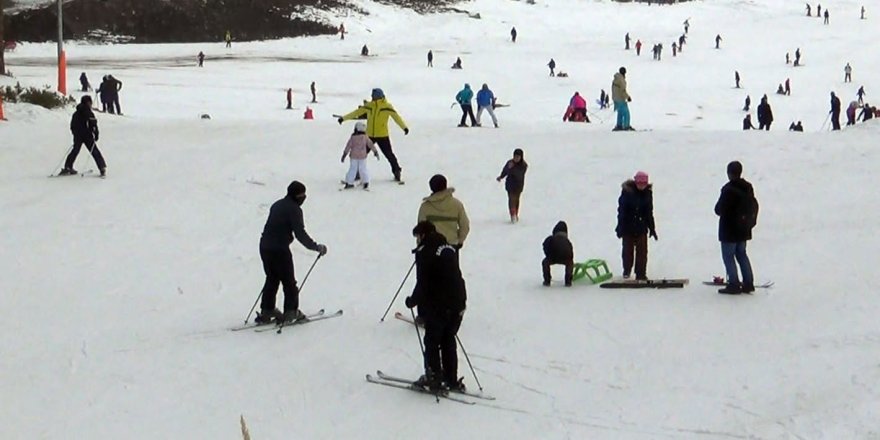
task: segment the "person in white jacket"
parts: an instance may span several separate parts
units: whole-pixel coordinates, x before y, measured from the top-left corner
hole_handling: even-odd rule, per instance
[[[350,159],[350,167],[344,182],[345,184],[344,189],[354,188],[355,177],[359,175],[365,190],[369,188],[370,177],[366,165],[366,161],[369,151],[372,151],[378,161],[379,159],[378,151],[372,141],[366,134],[366,124],[361,121],[356,123],[354,131],[346,145],[340,162],[344,163],[347,155]]]

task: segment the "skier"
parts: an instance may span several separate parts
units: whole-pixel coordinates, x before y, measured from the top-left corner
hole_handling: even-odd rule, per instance
[[[756,224],[759,206],[754,194],[753,186],[742,177],[742,164],[737,161],[732,161],[727,166],[727,174],[729,181],[722,187],[720,196],[713,211],[719,216],[719,240],[721,244],[722,257],[727,274],[727,285],[717,292],[724,294],[731,294],[750,293],[754,291],[754,283],[752,269],[746,250],[746,242],[752,238],[752,229]],[[737,268],[737,262],[742,272],[742,284],[739,278]]]
[[[418,222],[428,221],[433,224],[439,233],[443,235],[448,243],[458,250],[462,248],[470,230],[469,218],[461,201],[453,196],[455,189],[447,186],[447,181],[444,175],[436,174],[430,179],[429,184],[432,194],[424,198],[419,208],[418,215]]]
[[[287,105],[286,109],[290,110],[292,107],[293,99],[293,95],[292,88],[288,88],[287,91],[286,95],[287,101]]]
[[[108,75],[106,84],[107,84],[109,90],[107,90],[108,94],[108,105],[109,113],[114,115],[114,106],[115,108],[115,114],[122,115],[119,100],[119,92],[122,88],[122,82],[117,79],[112,76],[114,75]]]
[[[458,127],[468,127],[466,120],[469,116],[471,123],[471,125],[475,127],[479,126],[479,125],[475,118],[472,108],[471,100],[473,99],[474,94],[470,87],[470,85],[466,83],[461,91],[459,91],[455,97],[456,102],[458,103],[462,111],[461,119]]]
[[[642,45],[641,41],[639,40],[636,41],[635,45],[637,56],[640,56],[640,52]]]
[[[784,86],[785,84],[784,90],[784,94],[788,96],[790,96],[791,95],[790,80],[788,77],[785,81]]]
[[[625,67],[620,67],[618,72],[614,74],[612,85],[612,99],[614,104],[614,108],[617,113],[617,120],[613,131],[630,131],[634,130],[630,125],[630,115],[627,102],[631,102],[631,98],[627,91],[626,75],[626,71]]]
[[[585,99],[579,95],[579,91],[575,93],[570,100],[569,104],[569,108],[563,120],[568,120],[574,122],[590,122],[587,113],[587,105]]]
[[[82,96],[80,104],[78,104],[70,122],[70,129],[73,136],[73,146],[59,175],[74,175],[78,172],[72,167],[79,153],[82,146],[85,145],[87,149],[92,155],[97,165],[102,177],[106,177],[106,163],[96,143],[99,138],[99,131],[96,118],[92,110],[92,99],[90,95]]]
[[[554,70],[556,66],[556,63],[554,59],[552,58],[551,58],[547,65],[549,67],[550,71],[550,75],[551,77],[555,76],[555,74]]]
[[[311,103],[316,103],[316,85],[315,81],[312,81],[310,85],[310,90],[312,97]]]
[[[81,84],[81,91],[83,92],[87,92],[91,89],[91,85],[89,83],[87,76],[85,72],[82,72],[79,79]]]
[[[672,50],[673,56],[674,58],[677,54],[677,44],[678,43],[674,42],[672,44]]]
[[[432,50],[429,50],[428,54],[427,52],[427,67],[433,67],[433,54]]]
[[[355,125],[354,131],[351,136],[346,145],[340,162],[344,163],[346,156],[349,156],[350,162],[350,167],[345,179],[345,184],[344,189],[349,189],[354,187],[355,178],[359,175],[362,182],[364,191],[369,189],[370,176],[366,164],[366,160],[369,152],[372,151],[378,161],[380,156],[374,144],[366,135],[366,124],[362,121],[358,121]]]
[[[856,101],[852,101],[847,108],[846,112],[847,118],[847,126],[855,125],[856,121],[856,112],[858,107],[858,103]]]
[[[648,174],[643,171],[638,171],[634,177],[623,182],[621,194],[618,200],[618,219],[615,231],[618,238],[622,239],[622,250],[623,278],[629,279],[635,261],[635,274],[637,280],[647,280],[646,272],[648,251],[647,246],[649,235],[657,241],[653,211],[653,203],[652,186],[649,182]]]
[[[453,69],[462,69],[462,62],[459,56],[454,63],[451,67]]]
[[[512,27],[510,33],[511,37],[511,41],[514,43],[516,42],[517,34],[517,32],[515,27]]]
[[[794,66],[796,67],[800,65],[800,61],[801,55],[799,48],[797,48],[795,53],[795,57]]]
[[[829,13],[827,7],[824,13],[824,24],[827,25],[829,24]]]
[[[523,150],[519,148],[515,148],[512,159],[508,160],[504,166],[500,174],[495,180],[499,182],[505,178],[505,189],[508,195],[508,206],[511,224],[519,221],[519,211],[521,194],[524,189],[525,176],[528,166],[523,156]]]
[[[866,94],[864,90],[864,85],[860,86],[857,92],[858,101],[860,105],[864,103],[863,98]]]
[[[746,99],[745,100],[743,111],[749,112],[751,102],[750,95],[747,95]]]
[[[369,50],[366,44],[365,43],[362,47],[361,52],[361,56],[369,56]]]
[[[722,40],[722,38],[719,33],[717,36],[716,34],[715,42],[716,46],[715,47],[716,49],[720,49],[720,43]]]
[[[744,118],[742,123],[744,132],[745,131],[747,130],[751,130],[755,129],[755,128],[752,123],[751,118],[751,114],[747,114]]]
[[[231,32],[230,30],[227,30],[225,36],[226,49],[227,48],[231,48],[232,37]]]
[[[738,71],[735,71],[735,78],[736,88],[741,88],[740,85],[740,75]]]
[[[849,63],[847,63],[844,70],[845,72],[845,80],[844,78],[845,83],[847,82],[851,82],[851,77],[852,69]]]
[[[200,51],[197,57],[198,63],[198,67],[203,67],[204,60],[205,58],[205,54],[201,51]]]
[[[832,130],[840,130],[840,122],[839,120],[841,108],[841,103],[839,99],[834,92],[830,93],[831,98],[830,102],[831,106],[831,110],[828,112],[831,114],[832,126]]]
[[[571,287],[574,267],[574,257],[572,244],[568,237],[568,233],[567,224],[563,221],[559,221],[554,227],[551,235],[546,238],[542,245],[545,257],[542,261],[543,286],[551,286],[551,265],[565,265],[565,275],[564,282],[566,287]]]
[[[772,110],[768,102],[768,98],[765,94],[762,98],[760,103],[757,108],[757,116],[759,124],[759,130],[765,130],[769,131],[773,120]]]
[[[496,99],[493,93],[488,87],[488,85],[484,83],[479,91],[477,92],[476,99],[478,107],[478,111],[476,117],[476,126],[481,126],[481,116],[484,110],[488,112],[493,122],[494,127],[498,129],[498,123],[494,111],[495,101]]]
[[[406,136],[410,131],[406,124],[391,104],[386,99],[383,91],[379,88],[373,88],[371,95],[372,100],[363,104],[353,111],[337,119],[338,123],[342,124],[345,120],[360,119],[365,116],[367,120],[367,134],[373,142],[377,144],[388,161],[396,182],[401,182],[401,168],[393,151],[388,129],[388,120],[390,116],[403,131]]]
[[[424,358],[425,374],[412,385],[436,392],[446,389],[457,391],[465,391],[465,386],[457,374],[457,333],[460,327],[466,307],[466,289],[459,265],[456,251],[436,229],[435,225],[426,221],[420,221],[413,230],[413,235],[417,238],[418,246],[415,251],[415,259],[417,279],[412,295],[406,298],[405,303],[408,308],[418,307],[420,317],[424,319],[425,326],[424,345]]]
[[[261,311],[255,319],[255,323],[266,324],[274,321],[278,323],[288,323],[303,319],[304,315],[299,309],[299,292],[295,275],[293,258],[289,247],[295,237],[303,246],[324,256],[328,252],[325,245],[315,243],[305,230],[303,218],[302,205],[306,198],[306,186],[295,179],[287,188],[287,195],[272,205],[260,239],[260,255],[266,277],[262,292]],[[283,313],[276,309],[276,299],[279,283],[284,287],[284,309]]]
[[[625,36],[625,50],[630,50],[630,36],[628,32],[627,32]]]

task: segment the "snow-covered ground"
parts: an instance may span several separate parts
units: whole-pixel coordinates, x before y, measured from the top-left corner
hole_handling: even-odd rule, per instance
[[[0,207],[0,304],[8,328],[0,338],[1,438],[91,439],[108,438],[239,438],[238,417],[244,414],[254,440],[293,438],[674,438],[851,439],[880,438],[880,334],[873,258],[880,241],[874,229],[880,195],[870,187],[878,159],[876,141],[880,127],[872,123],[833,133],[822,130],[832,89],[847,103],[863,83],[870,99],[880,87],[872,4],[866,21],[858,20],[859,1],[830,1],[831,25],[803,16],[802,2],[724,0],[667,6],[548,0],[533,4],[497,0],[480,0],[464,6],[483,17],[478,21],[461,14],[423,16],[365,2],[371,16],[344,19],[349,36],[251,43],[113,46],[68,44],[71,86],[84,70],[94,82],[109,72],[123,81],[122,118],[98,114],[110,178],[45,179],[69,148],[68,111],[51,112],[25,105],[4,105],[9,122],[0,123]],[[498,400],[471,407],[365,383],[364,374],[377,370],[415,378],[422,367],[413,329],[394,319],[379,324],[379,318],[411,263],[412,227],[430,175],[444,172],[469,211],[473,229],[461,256],[470,300],[460,335],[486,391]],[[307,183],[309,197],[304,207],[308,232],[331,251],[317,265],[301,295],[302,309],[345,309],[345,317],[289,330],[283,334],[226,331],[241,323],[263,284],[257,245],[267,210],[294,178]],[[577,260],[604,258],[619,276],[619,243],[613,234],[619,184],[640,168],[652,175],[659,240],[650,242],[649,277],[690,277],[684,290],[616,291],[580,284],[570,289],[540,286],[541,242],[560,218],[568,222]],[[699,282],[722,272],[713,209],[728,160],[740,159],[762,205],[750,252],[758,280],[775,280],[775,288],[744,297],[723,296]],[[337,162],[353,124],[340,127],[330,115],[352,109],[379,86],[411,126],[409,136],[392,127],[392,137],[408,185],[393,185],[386,161],[369,162],[376,180],[371,192],[336,190],[347,165]],[[594,100],[619,66],[627,66],[634,126],[651,132],[611,133],[614,114],[591,106],[593,125],[561,123],[566,103],[576,89]],[[508,108],[497,110],[502,128],[458,129],[453,97],[463,83],[489,84]],[[507,224],[506,195],[494,177],[515,147],[522,147],[530,165],[519,225]],[[54,46],[25,44],[8,56],[9,68],[24,85],[53,83]],[[739,132],[745,94],[756,103],[767,92],[777,120],[772,132]],[[683,54],[673,59],[670,48],[688,16],[692,27]],[[302,120],[309,82],[317,81],[316,120]],[[300,280],[316,255],[298,245],[292,246]],[[625,32],[645,43],[641,57],[622,50]],[[803,68],[784,65],[784,53],[801,47]],[[548,78],[546,64],[552,56],[570,78]],[[283,111],[286,87],[294,87],[296,111]],[[772,94],[787,77],[792,79],[792,97]],[[649,48],[664,42],[663,62],[651,61]],[[842,83],[846,61],[854,67],[854,83]],[[787,125],[802,119],[807,133],[788,133]],[[463,356],[459,373],[476,389]],[[427,49],[434,49],[436,68],[424,67]],[[743,76],[743,91],[732,88],[735,69]],[[200,49],[209,56],[203,69],[194,66]],[[90,157],[81,153],[77,168],[93,168]],[[516,45],[507,40],[513,24],[520,34]],[[365,42],[377,57],[357,56]],[[393,310],[402,310],[411,279]],[[457,55],[465,70],[447,69]],[[721,33],[722,50],[714,50],[714,36]]]

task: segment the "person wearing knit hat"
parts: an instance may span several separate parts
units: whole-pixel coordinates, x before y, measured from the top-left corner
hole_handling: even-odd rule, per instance
[[[449,244],[459,249],[463,246],[470,229],[469,220],[462,202],[453,196],[455,189],[447,186],[447,179],[441,174],[436,174],[430,179],[429,184],[432,194],[424,198],[418,212],[418,222],[427,221],[432,223],[440,234],[444,236]]]
[[[381,88],[374,88],[371,92],[371,101],[366,102],[353,111],[336,119],[340,125],[347,120],[367,118],[366,133],[370,140],[379,146],[379,148],[388,161],[394,176],[394,180],[402,184],[401,174],[402,170],[393,151],[388,128],[388,119],[392,118],[407,136],[410,130],[404,121],[391,104],[386,99],[384,92]]]
[[[344,189],[348,189],[353,188],[356,176],[360,176],[364,190],[369,190],[370,175],[366,165],[366,159],[371,151],[378,161],[379,155],[377,150],[373,143],[366,135],[366,126],[363,121],[359,121],[355,124],[355,128],[345,147],[342,155],[341,162],[344,163],[347,155],[350,160],[350,167],[344,181]]]
[[[653,210],[653,196],[648,174],[643,171],[638,171],[633,178],[625,181],[622,185],[622,190],[618,202],[618,219],[615,231],[618,238],[622,239],[622,250],[623,278],[630,278],[634,264],[636,280],[647,280],[646,272],[648,251],[647,246],[649,235],[657,240]]]
[[[305,230],[301,206],[306,198],[306,186],[300,182],[295,180],[288,185],[286,196],[272,204],[260,241],[260,255],[266,277],[262,291],[261,309],[254,321],[259,324],[279,323],[283,322],[288,323],[305,318],[299,310],[299,291],[296,282],[292,255],[289,247],[295,237],[305,247],[319,253],[319,258],[327,253],[327,247],[314,241]],[[284,288],[284,313],[280,312],[275,305],[279,282]]]
[[[550,286],[551,282],[551,265],[565,265],[565,286],[570,287],[572,283],[574,264],[573,246],[568,237],[568,231],[567,224],[563,221],[559,221],[553,229],[552,234],[545,239],[543,243],[543,248],[545,256],[542,262],[543,282],[543,286]]]
[[[506,179],[505,184],[505,189],[508,194],[508,206],[511,224],[519,221],[520,196],[524,189],[525,176],[528,166],[523,156],[523,150],[519,148],[514,150],[512,159],[508,160],[496,180],[500,182],[502,179]]]

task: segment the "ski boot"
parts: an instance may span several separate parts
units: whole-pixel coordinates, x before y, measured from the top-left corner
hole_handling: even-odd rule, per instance
[[[71,168],[62,168],[58,175],[61,176],[71,175],[75,175],[79,173],[75,169]]]
[[[364,190],[369,190],[369,183],[363,183],[362,188]]]
[[[454,392],[462,393],[466,392],[466,387],[463,382],[463,376],[457,380],[450,382],[447,381],[444,385],[449,391]]]
[[[268,310],[262,310],[258,312],[256,317],[253,321],[257,324],[270,324],[278,319],[282,317],[281,311],[277,309],[272,310],[266,309]]]
[[[301,312],[298,308],[297,310],[287,311],[284,312],[281,318],[281,322],[286,325],[292,324],[302,320],[306,319],[306,315]]]
[[[354,185],[347,183],[345,183],[345,187],[344,185],[343,189],[350,189],[354,187]]]
[[[424,389],[433,392],[440,392],[442,389],[442,384],[440,380],[432,377],[432,374],[428,373],[421,376],[419,379],[412,383],[413,387]]]
[[[718,293],[723,294],[738,295],[744,293],[741,285],[737,283],[731,283],[723,288],[718,290]]]

